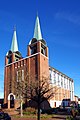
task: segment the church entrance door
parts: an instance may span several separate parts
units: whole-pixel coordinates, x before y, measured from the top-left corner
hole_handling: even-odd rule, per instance
[[[12,95],[10,95],[10,108],[14,108],[14,96]]]

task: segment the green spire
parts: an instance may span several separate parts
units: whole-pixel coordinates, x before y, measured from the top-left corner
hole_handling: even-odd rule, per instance
[[[38,39],[36,40],[41,40],[42,38],[42,36],[40,26],[38,14],[36,20],[35,26],[33,39],[34,38]]]
[[[18,46],[16,33],[16,29],[14,27],[14,30],[12,42],[11,47],[11,51],[14,52],[18,51]]]

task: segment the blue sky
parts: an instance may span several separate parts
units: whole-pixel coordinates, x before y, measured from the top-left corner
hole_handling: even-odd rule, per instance
[[[33,37],[34,28],[37,12],[40,19],[42,34],[43,37],[46,41],[49,48],[49,65],[64,73],[73,79],[74,79],[75,89],[75,95],[77,95],[80,97],[80,50],[80,0],[0,0],[0,97],[3,97],[4,85],[4,67],[5,59],[4,59],[7,52],[10,49],[12,40],[14,26],[16,26],[18,42],[19,46],[19,50],[22,54],[24,58],[25,57],[27,53],[27,46],[29,42]]]

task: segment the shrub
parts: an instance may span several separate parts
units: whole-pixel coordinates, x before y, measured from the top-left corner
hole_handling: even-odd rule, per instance
[[[72,109],[71,112],[72,117],[75,118],[76,118],[77,113],[78,115],[78,110],[74,109]]]
[[[67,117],[66,120],[72,120],[74,119],[70,116],[71,117]]]
[[[34,108],[28,107],[28,109],[27,107],[23,113],[27,115],[34,114],[36,114],[36,109]]]

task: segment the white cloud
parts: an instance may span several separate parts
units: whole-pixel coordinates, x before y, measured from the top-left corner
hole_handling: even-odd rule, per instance
[[[56,18],[60,19],[58,18],[66,20],[75,24],[76,24],[80,25],[80,15],[71,13],[63,12],[58,12],[57,14],[56,12],[55,18]]]

